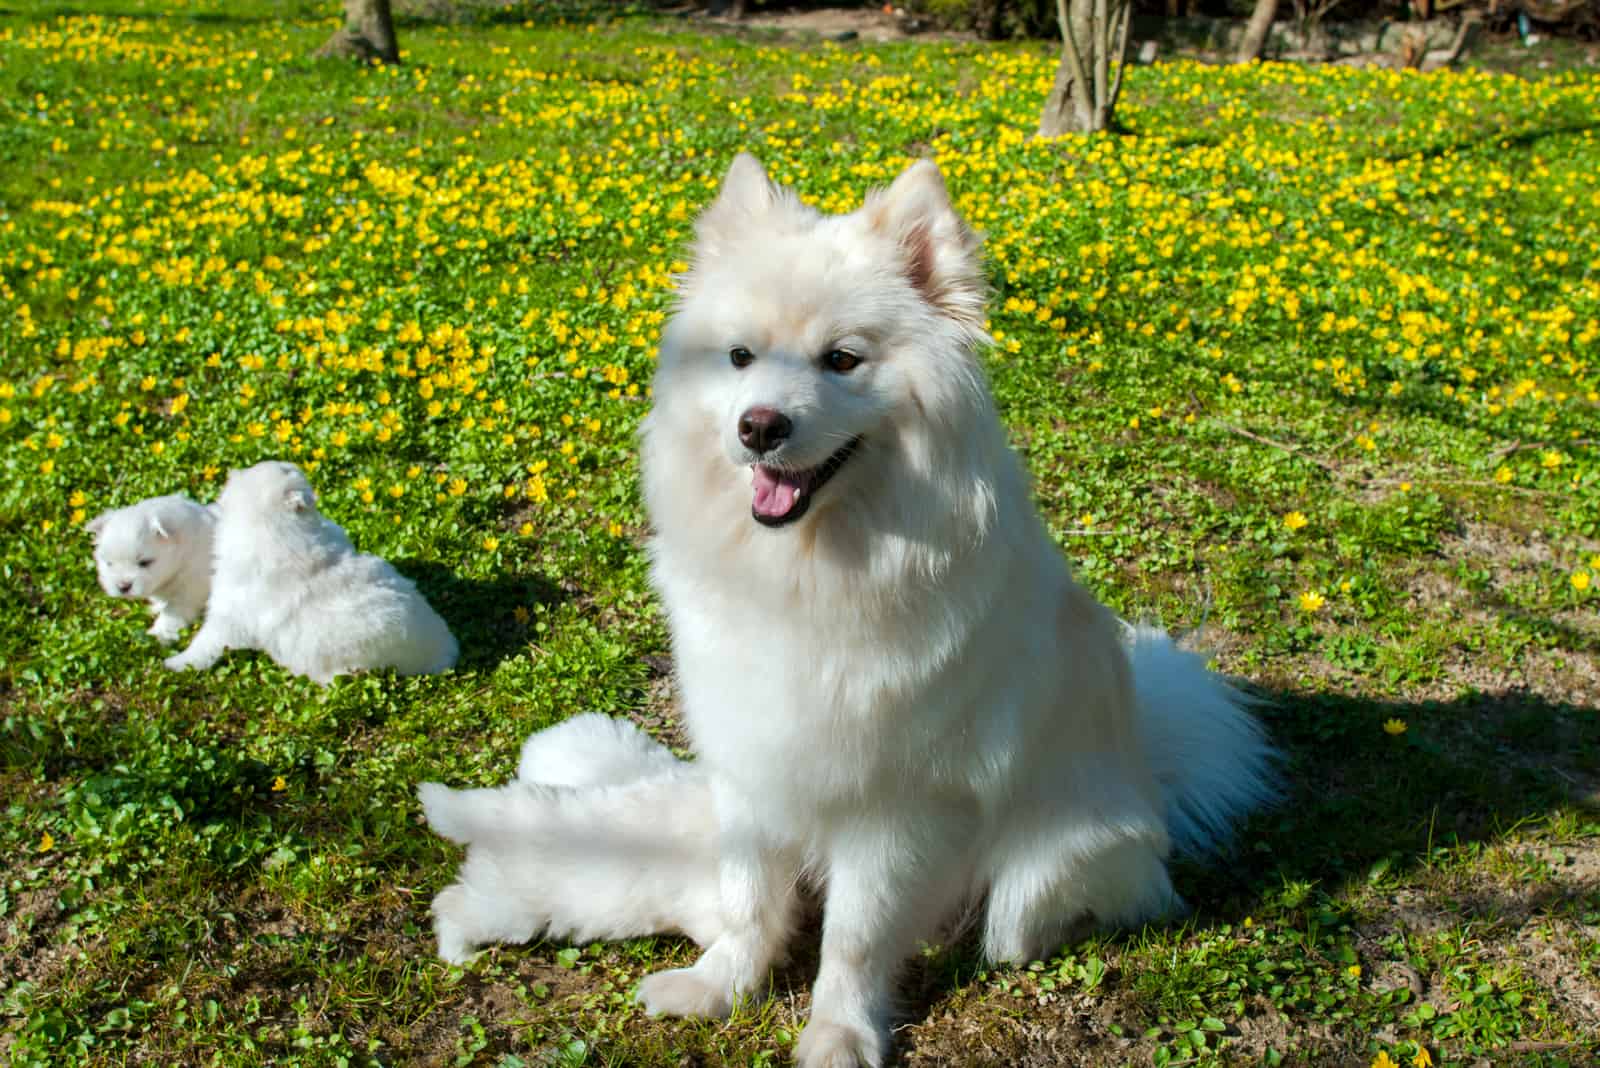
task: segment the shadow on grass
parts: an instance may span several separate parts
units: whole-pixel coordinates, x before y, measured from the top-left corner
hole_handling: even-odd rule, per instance
[[[1248,845],[1229,860],[1200,870],[1200,889],[1190,890],[1196,901],[1216,900],[1212,888],[1224,891],[1246,910],[1261,897],[1260,887],[1290,880],[1310,882],[1333,894],[1370,879],[1377,864],[1396,877],[1428,861],[1439,848],[1494,841],[1514,827],[1568,805],[1600,816],[1600,712],[1515,690],[1491,694],[1473,693],[1451,701],[1398,702],[1296,692],[1269,693],[1264,718],[1286,757],[1284,802],[1256,819],[1241,840]],[[1390,735],[1383,727],[1394,720],[1404,724],[1404,732]]]
[[[539,604],[551,609],[568,599],[570,591],[535,573],[504,573],[490,580],[464,578],[437,562],[398,558],[391,561],[400,573],[416,582],[418,588],[449,625],[460,646],[459,667],[489,669],[529,646],[530,632],[525,621],[516,619],[519,607],[531,615]]]

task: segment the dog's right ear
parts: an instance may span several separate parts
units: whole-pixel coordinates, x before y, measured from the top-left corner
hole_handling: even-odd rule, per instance
[[[97,539],[110,519],[113,511],[109,510],[97,515],[86,522],[82,528],[93,537]]]
[[[694,259],[701,260],[717,255],[729,239],[750,231],[752,223],[781,208],[786,210],[799,204],[791,192],[773,183],[755,157],[741,151],[730,165],[716,199],[701,214],[696,222],[697,239]]]
[[[289,489],[284,492],[283,500],[285,509],[293,513],[300,513],[309,509],[314,503],[314,498],[309,490],[301,489]]]

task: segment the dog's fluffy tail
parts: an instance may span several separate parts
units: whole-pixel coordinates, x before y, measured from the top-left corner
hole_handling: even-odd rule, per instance
[[[1276,799],[1276,753],[1250,709],[1256,702],[1206,667],[1206,657],[1179,647],[1163,629],[1138,625],[1128,627],[1126,637],[1139,710],[1141,733],[1165,798],[1169,829],[1175,850],[1195,857],[1211,853],[1227,843],[1236,825],[1247,813]]]
[[[534,735],[524,747],[519,779],[496,789],[452,790],[438,783],[424,783],[417,790],[429,825],[440,835],[469,847],[456,882],[436,896],[433,906],[440,956],[454,963],[466,960],[478,946],[496,941],[521,942],[540,934],[586,941],[680,931],[704,946],[722,932],[715,817],[709,782],[696,766],[682,762],[628,724],[599,717],[580,717]]]

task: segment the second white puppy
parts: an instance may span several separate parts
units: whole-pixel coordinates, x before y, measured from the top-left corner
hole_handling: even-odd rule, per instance
[[[311,486],[298,467],[288,462],[268,461],[231,473],[217,503],[220,510],[212,587],[205,622],[186,651],[164,661],[169,670],[210,668],[228,648],[263,650],[287,670],[325,685],[337,676],[370,669],[392,668],[403,674],[433,674],[455,665],[459,649],[446,624],[409,581],[381,558],[357,552],[342,528],[319,514]]]
[[[95,538],[94,555],[100,586],[112,597],[146,599],[157,617],[147,632],[166,644],[175,641],[183,628],[203,614],[209,595],[215,510],[181,495],[167,495],[101,513],[86,523],[84,528]]]

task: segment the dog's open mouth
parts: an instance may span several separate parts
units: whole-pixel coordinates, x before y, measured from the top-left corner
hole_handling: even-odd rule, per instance
[[[806,513],[814,496],[852,456],[862,441],[858,436],[839,449],[819,466],[805,470],[795,470],[759,464],[753,465],[753,492],[752,516],[757,522],[770,527],[778,527],[799,519]]]

